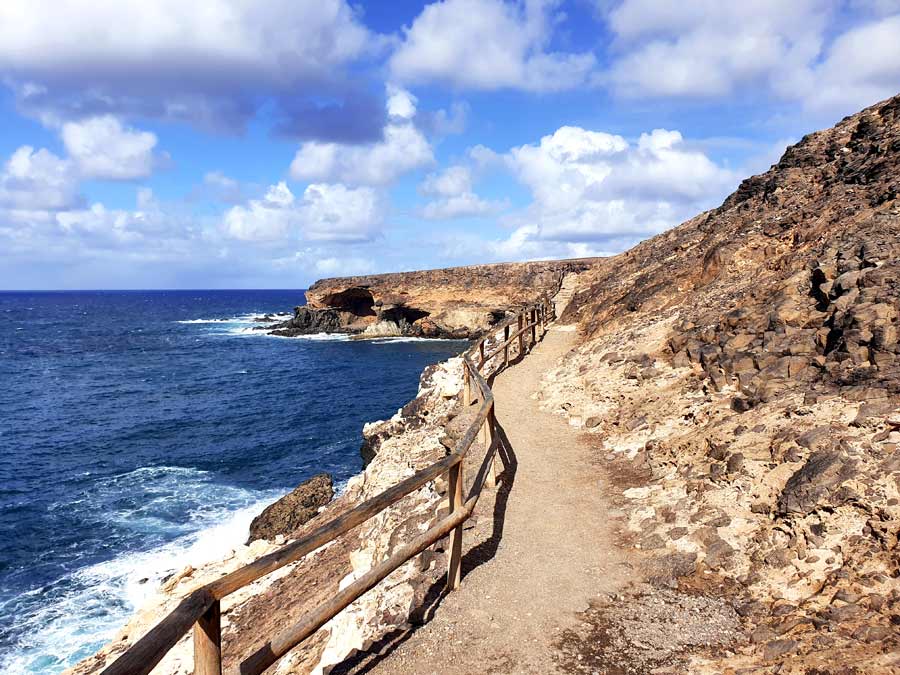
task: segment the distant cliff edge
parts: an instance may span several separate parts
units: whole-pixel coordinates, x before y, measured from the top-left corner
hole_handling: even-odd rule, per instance
[[[511,308],[546,293],[554,293],[565,273],[584,271],[600,259],[588,259],[490,264],[420,271],[325,279],[315,282],[306,293],[307,305],[295,308],[292,319],[267,328],[274,334],[288,337],[320,333],[348,333],[364,338],[403,336],[465,339],[479,336],[488,328],[502,319]]]

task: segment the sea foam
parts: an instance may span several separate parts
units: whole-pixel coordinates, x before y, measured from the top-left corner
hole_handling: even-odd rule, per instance
[[[146,550],[129,552],[78,570],[46,587],[34,589],[14,599],[23,612],[3,612],[19,616],[16,632],[23,636],[11,653],[0,656],[0,672],[21,674],[57,672],[76,663],[101,648],[156,591],[165,578],[189,565],[196,566],[222,559],[246,540],[252,518],[284,492],[275,490],[256,491],[215,483],[208,472],[190,468],[160,466],[142,468],[98,481],[90,501],[82,508],[109,508],[117,493],[138,495],[134,507],[120,505],[108,512],[119,527],[147,533],[149,541],[178,529],[183,533],[170,542]]]

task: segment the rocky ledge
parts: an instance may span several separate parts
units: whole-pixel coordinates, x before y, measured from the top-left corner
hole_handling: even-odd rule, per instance
[[[587,269],[598,259],[493,264],[400,273],[317,280],[306,293],[307,304],[296,308],[291,319],[267,328],[274,335],[295,336],[319,333],[345,333],[365,338],[401,336],[468,339],[477,337],[506,316],[508,311],[524,298],[533,299],[544,293],[554,293],[565,273]]]
[[[640,607],[649,598],[671,598],[670,608],[692,603],[698,596],[722,598],[739,615],[744,636],[712,650],[699,644],[676,654],[670,646],[658,651],[646,670],[665,664],[678,672],[779,673],[898,673],[900,649],[900,293],[900,100],[898,96],[841,121],[836,127],[806,136],[766,173],[746,180],[722,205],[587,271],[566,319],[580,323],[583,342],[546,380],[542,393],[545,403],[581,427],[618,486],[623,539],[644,562],[643,585],[632,595],[595,609],[605,625],[583,637],[616,636],[602,650],[606,667],[630,666],[649,653],[619,608]]]

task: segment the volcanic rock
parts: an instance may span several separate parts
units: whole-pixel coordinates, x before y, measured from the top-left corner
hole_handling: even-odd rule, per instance
[[[248,543],[259,539],[274,540],[277,535],[288,537],[318,513],[319,509],[329,503],[334,495],[332,479],[328,473],[321,473],[302,483],[291,492],[267,507],[251,521]]]

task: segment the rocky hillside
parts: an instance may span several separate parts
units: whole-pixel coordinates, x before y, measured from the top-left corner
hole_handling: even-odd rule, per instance
[[[587,270],[597,259],[494,264],[400,273],[325,279],[316,282],[307,292],[307,305],[296,309],[292,319],[274,327],[274,334],[290,336],[322,332],[346,332],[364,337],[409,336],[466,338],[480,335],[519,303],[533,300],[545,293],[555,293],[565,272]]]
[[[640,652],[648,667],[687,658],[691,671],[815,673],[900,672],[900,343],[897,336],[900,301],[900,97],[895,97],[801,139],[767,173],[747,179],[722,205],[587,271],[566,318],[578,322],[584,341],[544,383],[545,402],[584,428],[620,485],[624,539],[646,559],[644,583],[635,585],[633,603],[665,589],[670,598],[701,594],[723,598],[741,615],[747,637],[726,653],[697,649],[687,654],[641,650],[627,620],[606,608],[601,659],[626,663]],[[572,639],[597,640],[597,632]]]

